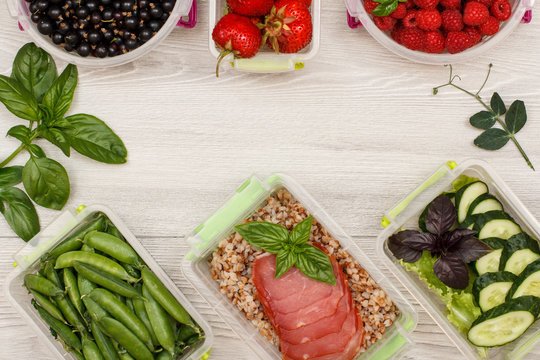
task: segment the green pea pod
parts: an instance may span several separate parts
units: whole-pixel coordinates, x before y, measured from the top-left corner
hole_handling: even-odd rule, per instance
[[[140,272],[138,269],[131,265],[123,263],[121,263],[121,265],[126,271],[129,275],[135,278],[139,279],[141,276]]]
[[[82,248],[81,246],[81,251],[95,253],[95,249],[87,245],[88,244],[83,244]]]
[[[82,342],[82,347],[83,353],[85,360],[104,360],[104,358],[101,353],[96,343],[89,338],[88,336],[84,336]]]
[[[69,353],[73,354],[76,358],[78,360],[86,360],[82,354],[78,351],[76,350],[74,350]]]
[[[132,265],[141,265],[141,260],[133,248],[126,242],[114,236],[107,233],[95,231],[87,233],[84,239],[84,243],[108,255],[121,262]]]
[[[33,290],[30,290],[30,291],[34,297],[38,305],[39,305],[55,318],[65,323],[66,323],[66,321],[63,316],[60,310],[45,296]]]
[[[81,297],[85,295],[88,295],[93,289],[97,288],[97,285],[80,274],[78,274],[77,277],[77,283]]]
[[[125,239],[124,237],[117,228],[110,220],[107,220],[106,225],[106,231],[107,233],[116,237],[124,241],[125,241]]]
[[[65,268],[63,271],[63,277],[65,286],[69,297],[71,301],[81,316],[84,314],[84,308],[83,304],[81,300],[81,295],[78,287],[77,278],[71,268]]]
[[[117,354],[111,341],[102,331],[97,324],[97,321],[93,320],[91,322],[91,331],[95,341],[100,351],[103,356],[104,360],[119,360],[118,354]]]
[[[140,295],[132,286],[125,282],[110,276],[109,274],[105,273],[94,267],[83,263],[75,262],[74,265],[75,270],[90,281],[118,294],[128,297],[140,297]]]
[[[32,301],[33,306],[34,306],[42,318],[47,324],[60,338],[68,347],[79,351],[83,348],[80,340],[77,335],[74,334],[71,328],[59,320],[55,318],[51,315],[34,301]]]
[[[24,282],[25,286],[29,289],[34,290],[44,295],[51,296],[63,296],[63,292],[62,289],[46,278],[40,275],[32,274],[27,274],[24,278]]]
[[[143,342],[134,334],[120,322],[110,317],[106,317],[97,322],[103,332],[119,343],[123,347],[127,350],[127,352],[137,360],[154,360],[153,355]]]
[[[188,325],[194,325],[190,316],[183,307],[150,269],[146,267],[144,267],[141,272],[144,285],[145,285],[152,296],[169,314],[179,322]]]
[[[146,300],[144,303],[146,311],[150,320],[151,325],[153,329],[157,339],[161,346],[174,356],[175,348],[175,339],[174,332],[169,320],[169,316],[163,308],[152,296],[145,285],[143,285],[142,290],[143,296]]]
[[[156,360],[172,360],[173,358],[170,353],[166,350],[162,350],[156,357]]]
[[[72,303],[68,297],[62,297],[58,296],[54,298],[55,302],[69,324],[75,328],[80,332],[86,332],[85,322],[79,314]]]
[[[92,266],[108,274],[117,278],[131,282],[136,282],[139,280],[130,276],[122,266],[116,262],[100,254],[81,251],[73,251],[62,254],[58,257],[55,264],[55,269],[60,269],[68,267],[73,267],[74,262],[81,262]]]
[[[82,300],[87,310],[89,316],[90,316],[91,320],[98,321],[103,318],[109,316],[108,312],[105,310],[98,304],[88,296],[83,296]]]
[[[134,313],[130,311],[128,307],[117,298],[114,294],[107,290],[102,288],[96,288],[88,296],[97,303],[114,318],[122,323],[152,350],[153,348],[150,335],[143,323],[138,319]]]
[[[147,313],[145,307],[145,301],[139,298],[130,299],[134,309],[134,311],[137,316],[143,323],[149,332],[154,346],[158,346],[159,343],[153,329],[151,324]]]
[[[196,342],[201,338],[201,330],[197,331],[193,327],[184,325],[181,325],[178,329],[176,335],[176,341],[179,342],[189,345],[191,345]]]
[[[64,288],[64,285],[58,273],[54,268],[54,266],[53,262],[47,262],[45,265],[45,270],[46,278],[52,282],[58,287],[60,288]]]

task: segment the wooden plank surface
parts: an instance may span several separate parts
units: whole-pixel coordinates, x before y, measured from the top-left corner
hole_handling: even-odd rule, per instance
[[[431,88],[447,80],[447,68],[415,64],[399,58],[383,48],[363,30],[350,30],[347,26],[343,1],[322,1],[321,51],[303,70],[292,73],[258,75],[227,70],[219,80],[214,77],[215,60],[208,53],[208,3],[204,0],[200,2],[199,22],[195,30],[176,29],[156,50],[132,64],[110,69],[80,68],[79,85],[71,113],[89,112],[105,120],[124,140],[129,151],[128,164],[120,166],[99,164],[75,154],[68,160],[53,146],[42,144],[48,155],[62,162],[70,176],[72,191],[66,210],[82,204],[105,204],[120,216],[190,299],[198,304],[213,326],[216,336],[212,359],[252,359],[249,348],[238,339],[210,308],[201,302],[181,275],[179,263],[187,250],[183,237],[215,210],[246,177],[253,173],[268,174],[279,170],[293,176],[357,242],[373,258],[382,214],[445,161],[475,157],[488,160],[531,212],[538,217],[540,213],[540,177],[529,169],[512,144],[497,152],[488,152],[474,147],[471,142],[480,132],[468,125],[468,117],[483,108],[472,99],[452,89],[444,89],[436,96],[431,95]],[[489,62],[494,64],[492,77],[485,89],[486,96],[497,90],[508,103],[518,98],[525,101],[530,120],[518,137],[533,162],[540,169],[540,101],[538,61],[540,54],[540,26],[536,17],[531,24],[519,26],[504,42],[474,61],[454,66],[465,87],[475,89],[481,84]],[[10,305],[2,292],[0,296],[0,358],[52,359],[52,355]],[[414,333],[418,344],[404,359],[462,358],[459,352],[429,316],[416,305],[420,315],[420,323]],[[18,30],[16,21],[2,8],[0,12],[0,74],[9,74],[14,53],[31,38]],[[11,270],[12,256],[24,243],[15,237],[5,222],[0,220],[0,280],[1,284]],[[0,132],[4,132],[18,121],[0,106]],[[17,145],[13,139],[3,138],[0,142],[0,158],[6,157]],[[59,213],[39,208],[42,226],[50,223]],[[24,163],[26,156],[20,155],[14,163]],[[538,348],[527,359],[539,358]]]

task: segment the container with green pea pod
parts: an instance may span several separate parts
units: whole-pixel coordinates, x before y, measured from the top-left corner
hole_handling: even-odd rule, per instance
[[[33,326],[49,349],[58,356],[67,359],[135,359],[139,360],[164,359],[208,359],[213,339],[211,328],[167,275],[118,217],[105,207],[94,205],[63,213],[15,255],[14,270],[8,277],[5,284],[5,291],[11,303]]]

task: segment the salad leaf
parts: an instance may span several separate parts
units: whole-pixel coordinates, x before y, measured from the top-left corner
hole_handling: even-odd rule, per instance
[[[455,289],[463,289],[467,287],[469,279],[469,274],[468,269],[466,265],[459,257],[452,255],[448,255],[439,258],[433,266],[433,270],[437,277],[445,284]]]
[[[450,199],[445,195],[440,195],[432,201],[431,205],[430,205],[426,214],[425,221],[427,231],[436,235],[441,235],[450,229],[456,220],[456,212],[455,207]]]
[[[460,332],[467,333],[473,323],[481,314],[481,309],[475,305],[474,296],[470,293],[464,291],[459,293],[452,293],[450,300],[447,304],[447,309],[450,313],[447,316],[448,320],[457,327]]]
[[[475,177],[470,177],[466,175],[460,175],[457,180],[455,180],[452,184],[452,186],[455,192],[456,192],[464,186],[469,184],[470,183],[478,181],[479,179]]]

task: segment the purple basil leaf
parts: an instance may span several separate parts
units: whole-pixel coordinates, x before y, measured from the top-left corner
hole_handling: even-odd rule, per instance
[[[453,255],[447,255],[437,260],[433,266],[434,274],[446,285],[455,289],[464,289],[468,286],[469,278],[469,271],[466,264],[458,257]]]
[[[450,251],[458,244],[463,240],[470,238],[474,238],[477,232],[466,228],[458,228],[449,233],[445,234],[442,238],[444,239],[444,243],[441,245],[444,250],[448,250]]]
[[[418,233],[417,231],[411,230],[405,230],[393,235],[388,239],[388,246],[390,250],[396,258],[401,259],[406,262],[412,263],[418,261],[422,255],[422,251],[416,250],[411,248],[402,242],[414,233]]]
[[[416,231],[412,231],[406,238],[402,240],[403,244],[404,244],[411,248],[415,250],[424,251],[435,251],[435,244],[437,236],[429,233],[423,233]]]
[[[476,260],[492,251],[490,247],[481,241],[473,237],[467,237],[458,242],[453,248],[449,250],[449,254],[459,257],[463,262],[468,263]]]
[[[455,207],[449,198],[446,195],[442,194],[433,200],[427,212],[425,220],[426,228],[430,233],[440,236],[450,229],[456,220],[456,212]]]

